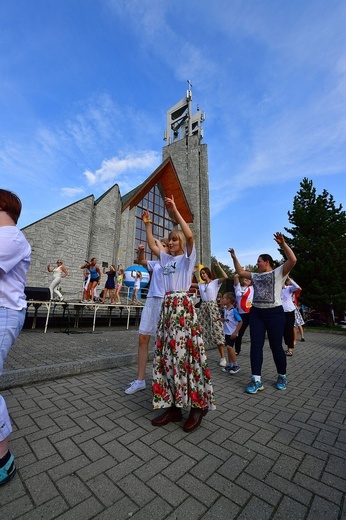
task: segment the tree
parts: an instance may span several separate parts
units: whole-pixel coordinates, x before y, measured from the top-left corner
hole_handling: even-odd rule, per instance
[[[228,265],[224,264],[220,261],[219,263],[221,267],[225,272],[228,275],[229,279],[225,281],[222,285],[220,289],[221,294],[222,293],[230,291],[233,291],[233,286],[234,286],[233,282],[234,272]],[[223,277],[221,272],[218,268],[216,264],[216,259],[213,255],[211,258],[211,272],[215,278],[219,278]]]
[[[321,195],[316,195],[316,190],[311,180],[304,178],[300,184],[301,188],[294,198],[292,211],[288,213],[289,222],[293,227],[284,229],[293,237],[285,239],[297,256],[297,262],[292,276],[302,288],[301,300],[305,304],[324,314],[328,326],[334,326],[333,312],[343,315],[346,308],[346,260],[345,249],[346,227],[346,214],[340,204],[337,208],[333,197],[324,189]]]

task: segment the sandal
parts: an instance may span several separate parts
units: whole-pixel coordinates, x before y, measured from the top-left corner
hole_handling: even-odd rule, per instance
[[[288,351],[287,349],[286,354],[286,356],[292,356],[293,354],[293,352],[292,351]]]

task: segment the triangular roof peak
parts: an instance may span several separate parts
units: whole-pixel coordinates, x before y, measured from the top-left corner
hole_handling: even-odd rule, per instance
[[[168,157],[141,185],[134,189],[122,198],[123,203],[122,210],[123,211],[128,207],[131,209],[139,204],[139,203],[152,188],[156,184],[160,183],[166,196],[169,196],[173,195],[177,208],[184,219],[187,223],[193,223],[193,215],[191,211],[181,184],[173,163],[171,157]]]

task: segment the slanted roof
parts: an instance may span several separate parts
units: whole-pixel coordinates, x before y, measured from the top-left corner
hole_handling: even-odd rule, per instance
[[[169,156],[142,184],[122,197],[122,212],[128,207],[131,209],[139,204],[139,203],[152,188],[156,184],[160,183],[166,196],[171,197],[169,196],[173,195],[177,208],[184,219],[187,223],[193,223],[193,215],[191,211],[178,176],[173,164],[172,160]]]

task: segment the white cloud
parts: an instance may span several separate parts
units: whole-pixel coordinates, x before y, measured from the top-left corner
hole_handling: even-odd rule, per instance
[[[82,188],[78,188],[76,187],[74,188],[65,187],[60,189],[62,196],[64,196],[74,198],[75,196],[80,195],[85,193],[85,190]]]
[[[140,151],[117,156],[103,161],[100,168],[93,172],[89,170],[84,171],[83,173],[89,185],[92,186],[98,184],[105,186],[117,181],[118,179],[123,182],[122,176],[127,173],[134,173],[138,171],[143,171],[146,175],[151,174],[153,170],[157,167],[161,159],[161,154],[155,151],[147,150],[149,151]]]

